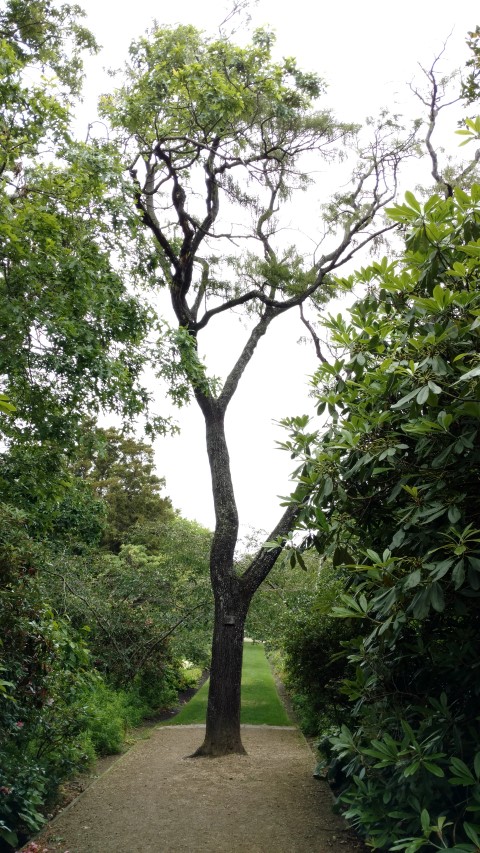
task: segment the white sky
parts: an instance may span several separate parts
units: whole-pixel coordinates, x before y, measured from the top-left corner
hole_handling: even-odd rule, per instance
[[[480,21],[477,2],[466,0],[456,3],[433,0],[404,0],[400,5],[378,0],[327,2],[261,0],[251,9],[253,26],[268,25],[276,31],[278,55],[296,56],[301,69],[318,72],[329,84],[327,99],[338,117],[348,121],[361,121],[383,106],[400,112],[406,109],[418,116],[421,110],[408,89],[408,84],[418,72],[418,62],[429,66],[450,34],[442,66],[446,72],[463,65],[467,55],[465,37]],[[288,475],[294,465],[285,452],[275,449],[275,440],[283,440],[285,434],[273,423],[286,416],[314,412],[313,402],[308,396],[308,377],[316,369],[313,348],[297,344],[305,329],[286,315],[274,322],[259,348],[230,407],[227,422],[234,479],[243,533],[249,526],[271,530],[280,515],[278,496],[290,492]],[[113,0],[79,0],[88,15],[87,22],[104,48],[99,57],[87,63],[86,98],[79,120],[90,120],[97,96],[112,85],[102,68],[122,66],[131,40],[145,31],[155,18],[159,24],[190,23],[213,35],[229,7],[221,0],[184,0],[180,3],[161,4],[152,0],[135,0],[134,4]],[[166,477],[168,494],[182,514],[212,528],[214,521],[202,417],[193,405],[177,414],[182,431],[178,437],[157,440],[156,444],[158,473]],[[214,372],[233,364],[245,333],[239,320],[234,320],[212,351]],[[445,136],[450,152],[456,149],[453,116]],[[413,188],[420,177],[412,172],[404,188]],[[429,183],[427,166],[420,180]]]

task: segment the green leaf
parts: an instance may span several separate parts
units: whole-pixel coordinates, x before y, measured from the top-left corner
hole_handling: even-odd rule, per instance
[[[430,598],[431,604],[434,610],[438,612],[442,612],[445,608],[445,602],[444,595],[442,587],[438,582],[434,582],[430,589]]]
[[[453,416],[449,413],[448,415],[445,411],[441,411],[437,416],[437,420],[442,427],[446,430],[448,430],[453,420]]]
[[[439,778],[442,778],[446,775],[441,767],[426,760],[423,763],[425,768],[433,775]]]
[[[430,817],[429,812],[425,809],[423,809],[420,816],[422,829],[424,833],[427,833],[429,829],[430,825]]]
[[[301,554],[297,551],[296,554],[297,561],[302,569],[306,572],[308,570],[304,560]]]
[[[395,403],[390,407],[393,409],[400,408],[415,397],[416,397],[419,392],[417,388],[410,392]],[[428,393],[427,396],[428,398]]]
[[[448,514],[448,518],[451,523],[454,524],[461,518],[462,513],[458,506],[454,504],[449,506]]]
[[[417,761],[414,761],[404,769],[403,774],[405,777],[409,777],[417,773],[421,765],[420,760],[415,760]]]
[[[449,780],[453,784],[459,784],[465,786],[469,786],[474,785],[476,781],[467,765],[460,759],[456,757],[452,757],[450,761],[450,770],[455,776]]]
[[[466,834],[471,841],[480,849],[480,837],[475,827],[471,823],[463,822],[463,828]]]
[[[415,197],[410,191],[405,191],[405,199],[410,207],[414,209],[417,213],[421,213],[421,208],[420,204]]]
[[[404,590],[415,588],[420,583],[422,575],[421,571],[422,570],[418,569],[408,575],[404,581],[403,586]]]
[[[6,394],[0,393],[0,412],[7,414],[11,414],[16,411],[16,407],[10,402],[9,398]]]
[[[323,493],[324,497],[328,497],[333,491],[333,481],[331,477],[327,476],[324,480]]]
[[[427,386],[422,387],[418,392],[416,398],[416,400],[419,405],[423,405],[428,399],[430,391],[428,384]]]
[[[463,559],[457,562],[452,572],[452,580],[454,581],[455,591],[461,588],[464,582],[465,578],[465,572],[464,561]]]
[[[453,387],[461,382],[468,381],[479,376],[480,376],[480,364],[463,374],[457,381],[453,383]]]

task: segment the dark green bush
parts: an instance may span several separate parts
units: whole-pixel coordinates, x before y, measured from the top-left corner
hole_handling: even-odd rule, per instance
[[[285,661],[286,684],[290,692],[304,732],[309,736],[322,735],[334,725],[346,720],[348,700],[340,691],[342,681],[351,669],[345,655],[341,655],[344,645],[359,632],[359,624],[335,619],[329,613],[342,592],[342,583],[331,566],[324,566],[319,575],[317,588],[297,602],[285,621],[282,639]]]
[[[389,212],[405,229],[406,248],[401,260],[375,263],[343,283],[346,287],[361,284],[365,295],[354,304],[349,317],[339,315],[327,321],[337,353],[335,364],[322,366],[318,372],[318,410],[331,413],[330,427],[314,440],[299,422],[291,421],[294,451],[303,459],[302,483],[311,490],[302,523],[316,530],[316,543],[330,555],[342,547],[349,574],[348,584],[334,610],[336,616],[369,627],[347,650],[351,671],[339,689],[350,701],[349,717],[329,744],[336,758],[336,778],[347,815],[374,849],[411,852],[441,849],[465,853],[480,850],[480,684],[477,673],[480,656],[480,186],[474,185],[469,194],[455,187],[452,198],[431,197],[423,206],[408,192],[405,203]]]
[[[0,800],[0,838],[13,845],[21,838],[37,829],[42,821],[39,807],[53,797],[60,782],[85,765],[92,756],[86,745],[87,712],[79,699],[91,683],[90,660],[85,644],[72,633],[65,621],[57,619],[41,597],[37,580],[37,572],[41,554],[37,546],[25,532],[23,514],[5,505],[0,505],[0,621],[2,625],[0,645],[0,762],[2,785]]]

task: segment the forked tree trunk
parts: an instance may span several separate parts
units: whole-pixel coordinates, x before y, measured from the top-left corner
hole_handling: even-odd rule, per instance
[[[222,393],[216,398],[198,387],[194,392],[205,419],[207,449],[211,473],[216,522],[210,556],[210,573],[215,602],[215,617],[205,741],[192,757],[208,756],[213,757],[234,753],[245,754],[240,732],[241,677],[243,650],[244,626],[250,602],[256,590],[267,575],[282,550],[282,544],[267,551],[261,548],[241,577],[236,572],[234,555],[238,534],[238,516],[233,487],[224,423],[226,409],[231,398],[260,338],[264,335],[275,311],[268,309],[257,323],[240,357],[225,383]],[[291,528],[297,509],[290,506],[269,538],[282,540]]]

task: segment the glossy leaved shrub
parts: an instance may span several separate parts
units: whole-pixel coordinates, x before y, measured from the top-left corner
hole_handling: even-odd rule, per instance
[[[331,425],[321,434],[307,433],[305,418],[289,420],[291,435],[285,446],[299,458],[306,499],[302,523],[311,531],[307,539],[344,564],[349,575],[343,594],[333,613],[340,619],[356,620],[364,628],[346,651],[353,674],[342,681],[341,692],[349,697],[350,708],[331,744],[345,812],[374,849],[413,852],[421,850],[477,851],[480,847],[480,688],[478,673],[480,650],[480,186],[473,186],[470,193],[455,188],[453,198],[432,197],[423,205],[409,192],[404,203],[388,211],[404,227],[405,249],[399,260],[378,262],[340,283],[349,288],[360,283],[364,293],[347,315],[331,316],[326,323],[337,351],[336,361],[320,366],[315,380],[319,412],[328,412]]]

